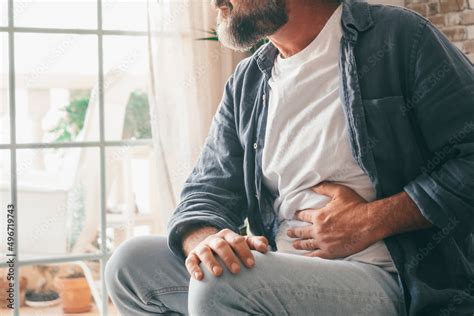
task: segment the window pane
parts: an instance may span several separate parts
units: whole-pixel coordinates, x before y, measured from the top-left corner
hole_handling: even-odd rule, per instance
[[[8,143],[10,142],[9,107],[9,80],[8,47],[8,35],[5,33],[0,33],[0,99],[0,143]]]
[[[0,26],[4,26],[8,25],[8,0],[0,0]]]
[[[147,63],[147,42],[146,37],[138,36],[104,36],[104,89],[105,111],[105,136],[107,140],[134,139],[142,139],[151,138],[150,118],[147,89],[148,72]]]
[[[25,266],[20,269],[21,278],[26,285],[28,289],[25,293],[25,303],[20,310],[20,315],[46,315],[50,316],[61,315],[70,315],[66,311],[75,315],[81,315],[81,313],[88,312],[86,315],[100,315],[98,307],[96,306],[94,296],[102,300],[101,293],[101,281],[100,264],[99,260],[89,260],[87,261],[71,262]],[[50,306],[42,307],[33,307],[35,301],[40,301]],[[111,302],[109,305],[109,315],[117,315]],[[71,286],[74,281],[77,286]],[[89,298],[87,301],[84,296]]]
[[[143,0],[123,1],[125,0],[105,0],[102,2],[103,10],[103,28],[109,30],[111,29],[116,30],[130,30],[147,31],[147,1]]]
[[[158,188],[156,167],[154,151],[151,146],[123,146],[107,148],[106,152],[107,174],[107,234],[108,238],[111,242],[111,248],[116,248],[124,241],[134,236],[149,234],[164,234],[165,230],[165,226],[159,213],[157,197],[153,192],[157,192]]]
[[[96,89],[97,83],[98,56],[97,51],[97,37],[93,35],[33,34],[17,34],[15,39],[16,93],[16,106],[17,142],[59,142],[82,141],[95,141],[99,139],[99,115]]]
[[[21,149],[17,151],[18,165],[18,210],[20,231],[18,235],[20,254],[23,259],[31,258],[57,256],[74,253],[98,252],[100,248],[100,242],[98,235],[100,224],[100,199],[99,154],[98,148],[69,148],[65,149]]]
[[[7,206],[12,203],[10,185],[10,150],[0,150],[0,209],[1,207],[0,216],[0,224],[2,228],[0,230],[0,261],[3,265],[10,257],[6,254],[12,252],[7,248],[11,246],[7,232],[8,212],[11,208]],[[9,287],[8,284],[10,283],[7,279],[7,268],[0,268],[0,315],[8,316],[13,315],[12,310],[5,307],[10,303],[8,300],[8,295],[6,291]]]
[[[0,232],[0,259],[2,263],[6,262],[7,258],[8,247],[7,242],[7,224],[8,220],[7,213],[7,205],[12,204],[11,195],[11,187],[10,156],[10,150],[0,150],[0,207],[2,211],[0,213],[1,214],[0,223],[1,227]]]
[[[10,257],[6,254],[12,252],[7,248],[11,246],[9,243],[7,231],[8,212],[12,208],[7,206],[12,203],[11,196],[10,150],[0,150],[0,217],[0,261],[4,265]],[[7,280],[7,269],[0,266],[0,315],[8,316],[13,315],[12,310],[4,308],[9,304],[6,290],[9,288]]]
[[[25,27],[69,28],[93,29],[97,28],[97,4],[95,0],[58,1],[47,1],[41,0],[33,1],[15,0],[15,25]]]

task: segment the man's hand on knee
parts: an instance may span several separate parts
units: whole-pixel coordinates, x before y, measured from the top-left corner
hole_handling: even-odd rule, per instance
[[[216,276],[220,276],[223,272],[223,268],[217,259],[218,256],[230,272],[235,274],[240,272],[240,261],[249,268],[254,267],[255,261],[251,250],[256,250],[262,253],[267,252],[268,246],[268,240],[262,236],[241,236],[228,229],[224,229],[206,237],[188,252],[185,264],[188,271],[196,280],[201,280],[204,276],[200,266],[201,261],[208,269],[208,270]],[[192,239],[192,235],[187,237]]]

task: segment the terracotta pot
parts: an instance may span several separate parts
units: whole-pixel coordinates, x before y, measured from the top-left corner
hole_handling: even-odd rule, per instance
[[[91,292],[88,284],[85,277],[74,278],[56,277],[54,282],[55,286],[59,292],[61,299],[64,313],[82,313],[90,311],[92,307],[91,302]]]

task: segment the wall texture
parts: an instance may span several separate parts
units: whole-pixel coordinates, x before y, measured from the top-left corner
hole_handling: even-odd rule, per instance
[[[461,50],[474,62],[474,0],[405,0],[405,6],[410,9],[416,11],[429,19],[435,25]]]

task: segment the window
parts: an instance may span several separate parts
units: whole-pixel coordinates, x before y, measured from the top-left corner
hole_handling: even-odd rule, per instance
[[[126,239],[136,235],[161,232],[162,224],[153,212],[157,203],[152,193],[156,186],[147,85],[148,73],[147,24],[147,2],[142,0],[126,1],[115,0],[35,1],[0,0],[0,201],[2,210],[12,203],[15,207],[14,217],[16,224],[14,251],[16,255],[15,281],[16,301],[12,315],[31,314],[62,315],[66,303],[63,298],[61,305],[54,305],[55,296],[47,291],[61,292],[62,286],[55,281],[62,275],[84,276],[93,297],[91,313],[95,315],[115,314],[110,308],[102,274],[106,261],[113,249]],[[5,270],[11,253],[6,244],[6,214],[2,211],[1,226],[0,271]],[[23,298],[26,293],[26,300],[48,302],[54,306],[35,312],[33,307],[23,306]]]

